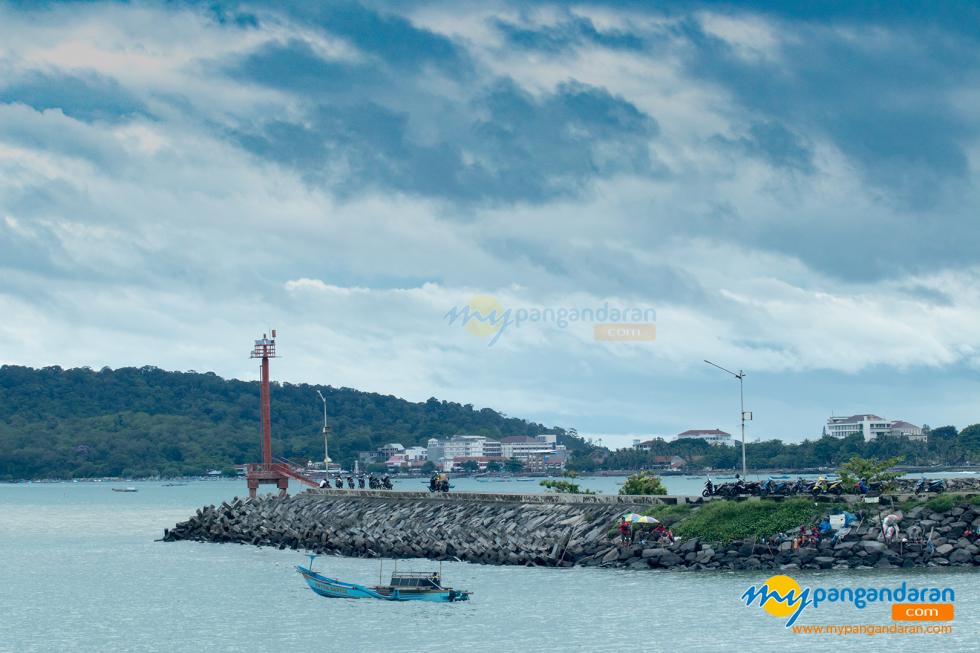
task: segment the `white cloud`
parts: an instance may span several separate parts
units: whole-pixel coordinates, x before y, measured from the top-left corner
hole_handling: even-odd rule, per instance
[[[819,238],[863,225],[896,225],[903,219],[860,183],[840,152],[827,141],[813,141],[816,174],[802,179],[738,151],[722,151],[709,142],[715,133],[734,138],[754,119],[733,108],[725,93],[686,72],[679,59],[689,45],[674,35],[661,56],[586,46],[569,53],[531,55],[504,47],[488,22],[492,9],[459,6],[445,12],[417,11],[425,25],[458,38],[481,67],[473,86],[444,91],[466,97],[497,74],[541,94],[570,79],[607,88],[656,118],[662,131],[649,147],[666,168],[659,177],[624,176],[595,181],[578,196],[536,204],[463,205],[379,190],[338,198],[289,169],[248,156],[226,138],[222,129],[258,117],[299,115],[296,98],[236,83],[216,71],[213,61],[242,55],[265,43],[296,38],[312,43],[323,56],[364,60],[354,46],[312,27],[269,17],[258,30],[224,31],[195,12],[138,8],[72,7],[40,23],[0,9],[0,66],[7,70],[96,70],[151,104],[155,116],[88,122],[21,104],[0,105],[0,269],[0,337],[8,346],[5,362],[72,365],[155,365],[251,378],[255,370],[246,356],[251,339],[271,327],[279,328],[284,356],[274,372],[282,380],[333,383],[423,400],[431,395],[599,433],[674,432],[690,426],[725,426],[729,408],[705,383],[704,357],[744,365],[752,375],[790,379],[799,372],[832,374],[823,389],[833,395],[835,382],[871,374],[921,373],[948,381],[960,365],[980,366],[980,269],[963,265],[929,273],[900,271],[874,279],[847,280],[822,268]],[[651,343],[596,343],[589,325],[527,324],[509,329],[494,346],[443,319],[446,311],[480,293],[497,298],[504,307],[640,305],[657,309],[658,339]],[[712,15],[701,16],[707,28],[748,57],[778,57],[781,38],[769,22]],[[818,432],[820,410],[805,391],[772,397],[753,428],[774,431],[803,409]],[[649,35],[665,35],[663,21],[636,21],[611,10],[583,9],[601,29],[635,28]],[[911,407],[933,423],[974,410],[968,399],[956,395],[945,405]],[[419,130],[437,130],[444,117],[435,114]],[[847,390],[877,397],[872,383]],[[562,19],[560,13],[535,15],[540,24]]]

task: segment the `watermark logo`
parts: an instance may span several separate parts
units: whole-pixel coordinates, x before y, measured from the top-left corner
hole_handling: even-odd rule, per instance
[[[857,587],[833,588],[802,588],[796,580],[786,575],[774,575],[759,587],[752,585],[741,595],[746,607],[752,607],[753,603],[775,617],[788,618],[784,626],[788,628],[794,625],[802,612],[810,606],[817,610],[821,603],[850,602],[856,609],[864,609],[867,605],[878,602],[892,603],[892,619],[897,620],[929,620],[940,621],[953,619],[954,592],[952,588],[910,587],[905,580],[900,586],[892,588]]]
[[[600,341],[650,341],[656,338],[656,311],[651,308],[645,308],[610,306],[608,301],[597,307],[558,307],[505,309],[494,297],[478,294],[462,306],[453,306],[443,317],[450,326],[459,323],[474,335],[491,338],[487,346],[493,346],[509,326],[517,328],[529,323],[552,323],[560,329],[565,329],[571,324],[582,322],[593,324],[593,339]]]

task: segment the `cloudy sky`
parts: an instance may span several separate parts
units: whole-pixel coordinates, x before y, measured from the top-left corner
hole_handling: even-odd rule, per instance
[[[756,412],[748,438],[817,436],[828,414],[872,413],[932,425],[980,422],[980,14],[968,3],[900,3],[883,12],[852,9],[849,3],[539,3],[448,2],[0,3],[0,362],[43,366],[153,365],[255,379],[250,341],[275,326],[283,358],[274,364],[274,378],[359,388],[421,401],[433,395],[602,436],[607,445],[692,428],[738,429],[738,383],[702,360],[746,370],[746,407]],[[483,294],[506,308],[655,308],[657,339],[649,342],[598,342],[589,323],[509,325],[492,346],[444,315]]]

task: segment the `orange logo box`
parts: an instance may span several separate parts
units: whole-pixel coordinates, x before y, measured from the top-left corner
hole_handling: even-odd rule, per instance
[[[954,619],[954,604],[892,604],[892,619],[896,621],[949,621]]]
[[[648,341],[655,340],[656,334],[656,325],[652,323],[646,324],[594,324],[594,340],[617,341]]]

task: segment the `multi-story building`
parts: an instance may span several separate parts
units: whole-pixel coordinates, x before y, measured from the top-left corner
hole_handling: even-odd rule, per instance
[[[533,456],[542,456],[556,452],[556,446],[553,441],[549,442],[541,436],[536,437],[524,436],[510,436],[501,439],[501,455],[505,458],[511,458],[524,461]]]
[[[889,435],[896,436],[903,436],[908,438],[913,441],[925,443],[928,439],[922,428],[910,423],[896,419],[892,424]]]
[[[720,430],[716,428],[708,430],[694,429],[688,430],[678,434],[674,440],[685,439],[696,439],[703,440],[713,445],[723,445],[734,446],[735,442],[732,438],[731,434]]]
[[[916,441],[926,441],[927,437],[923,432],[921,428],[905,421],[888,419],[872,414],[859,414],[848,416],[832,416],[828,418],[825,431],[828,436],[841,438],[861,433],[865,441],[875,440],[880,436],[903,436]]]

